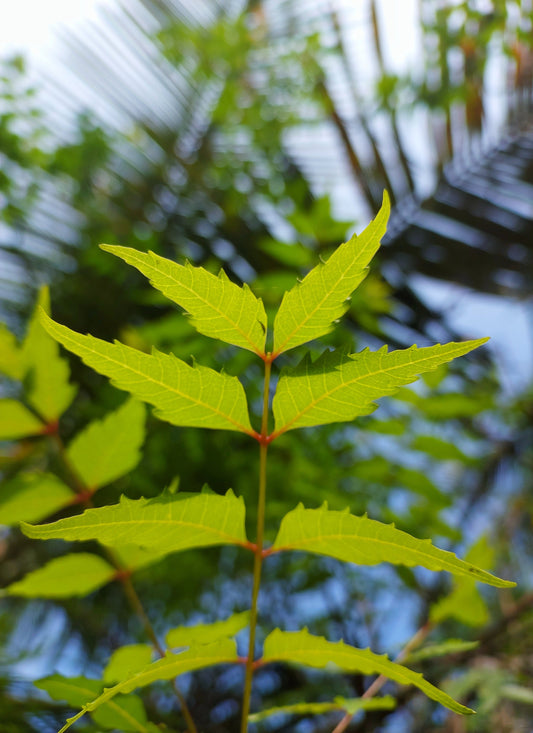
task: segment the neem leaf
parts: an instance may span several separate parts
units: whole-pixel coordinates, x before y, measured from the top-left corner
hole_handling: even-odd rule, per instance
[[[15,337],[3,323],[0,323],[0,372],[13,379],[18,380],[22,380],[25,371],[25,367],[21,349],[19,346]]]
[[[479,646],[480,641],[467,641],[454,639],[450,639],[439,643],[429,644],[418,650],[414,651],[402,660],[405,664],[411,664],[429,659],[447,655],[460,653],[472,650]]]
[[[141,403],[133,399],[129,399],[117,410],[109,414],[102,420],[93,422],[75,437],[68,447],[67,452],[68,459],[85,486],[93,490],[113,481],[134,469],[141,457],[140,451],[144,438],[145,407]]]
[[[103,675],[103,681],[106,683],[116,683],[128,677],[144,668],[151,662],[153,655],[153,648],[147,644],[134,644],[121,647],[114,651],[110,658]]]
[[[379,247],[381,239],[385,233],[390,210],[389,196],[384,192],[382,208],[376,217],[359,236],[355,235],[335,251],[326,262],[320,264],[310,271],[304,279],[285,294],[275,319],[273,352],[274,358],[283,352],[321,336],[332,330],[335,321],[347,311],[349,297],[367,275],[369,263]]]
[[[363,565],[373,565],[384,562],[411,567],[417,565],[436,571],[445,570],[455,575],[463,576],[498,587],[515,587],[515,583],[500,579],[485,571],[457,558],[453,553],[436,548],[431,544],[431,540],[420,540],[403,531],[364,516],[358,517],[342,511],[329,511],[326,506],[319,509],[306,509],[300,504],[296,509],[288,513],[282,520],[279,532],[272,548],[272,553],[284,550],[301,550]]]
[[[206,644],[221,638],[228,637],[234,637],[237,633],[248,625],[250,616],[250,612],[246,611],[241,613],[235,614],[224,620],[208,624],[200,624],[192,626],[180,626],[169,631],[166,636],[166,640],[167,646],[173,648],[188,647],[194,644]]]
[[[268,717],[279,714],[288,715],[310,715],[321,714],[333,711],[342,711],[353,715],[360,711],[377,710],[391,710],[395,708],[396,702],[392,696],[386,696],[367,699],[359,698],[348,698],[336,697],[333,702],[299,703],[270,708],[248,716],[249,722],[254,723],[259,722]]]
[[[474,712],[469,708],[460,704],[448,695],[425,680],[422,675],[392,661],[385,655],[378,655],[367,649],[359,649],[348,645],[341,641],[336,643],[330,642],[324,638],[311,635],[307,630],[295,632],[286,632],[276,629],[265,639],[262,663],[281,662],[294,663],[321,669],[333,664],[343,671],[361,673],[366,675],[381,674],[400,684],[417,686],[427,697],[438,702],[454,712],[464,714],[470,714]]]
[[[29,373],[30,386],[28,392],[28,401],[44,419],[50,422],[57,420],[72,402],[76,393],[76,388],[69,383],[70,372],[67,361],[60,356],[58,345],[46,332],[39,318],[39,314],[41,307],[46,313],[50,312],[49,292],[47,288],[41,288],[36,308],[30,322],[27,334],[22,347],[25,371]]]
[[[45,428],[45,424],[40,420],[21,403],[12,399],[0,399],[0,440],[14,440],[31,436],[41,434]]]
[[[63,733],[88,712],[92,713],[103,705],[108,703],[118,694],[127,694],[140,687],[146,686],[156,681],[172,679],[181,674],[217,664],[236,662],[238,658],[235,641],[225,638],[207,645],[199,645],[178,654],[168,654],[163,658],[149,665],[113,687],[105,689],[102,694],[91,702],[84,704],[83,709],[76,715],[68,720],[58,733]]]
[[[100,373],[109,377],[117,388],[128,391],[136,397],[153,405],[157,417],[175,425],[231,430],[253,434],[249,419],[245,394],[242,385],[237,378],[199,365],[190,366],[172,354],[166,355],[154,349],[151,356],[117,342],[112,344],[89,335],[83,336],[51,320],[45,313],[41,312],[42,322],[48,333],[68,349],[82,358],[85,363]]]
[[[326,352],[313,363],[307,356],[296,368],[283,369],[273,402],[275,436],[292,429],[348,421],[371,412],[377,408],[373,401],[381,397],[394,394],[400,386],[415,381],[419,375],[468,352],[485,343],[487,339],[476,340],[421,348],[413,346],[408,349],[388,352],[386,345],[374,353],[367,349],[352,355],[341,352]]]
[[[152,285],[185,310],[195,328],[203,334],[254,352],[260,355],[264,355],[267,325],[267,318],[262,301],[253,294],[247,285],[241,287],[230,281],[222,270],[218,277],[199,267],[187,263],[185,267],[152,252],[144,253],[131,248],[109,245],[100,245],[102,249],[119,257],[148,277]]]
[[[138,697],[130,696],[110,701],[92,714],[93,719],[97,725],[109,729],[118,729],[122,731],[136,731],[140,733],[149,733],[152,729],[151,725],[147,723],[146,714],[143,703]],[[89,702],[102,692],[103,684],[100,680],[90,679],[82,677],[68,678],[56,674],[49,677],[39,680],[34,683],[37,688],[47,692],[53,700],[65,701],[73,707],[81,707]]]
[[[112,580],[116,573],[116,569],[99,556],[87,553],[72,553],[52,560],[42,567],[29,573],[21,580],[13,583],[2,591],[2,595],[23,596],[29,598],[63,598],[88,595]]]
[[[24,523],[20,526],[24,533],[35,539],[96,540],[107,546],[120,547],[131,543],[152,550],[170,553],[197,547],[232,544],[241,545],[246,543],[245,524],[245,506],[242,498],[237,498],[231,490],[223,496],[212,493],[163,495],[154,499],[132,500],[122,496],[119,504],[88,509],[79,515],[63,519],[53,523],[37,526]]]
[[[70,503],[74,495],[73,491],[54,475],[43,473],[22,472],[3,484],[0,494],[0,525],[12,526],[22,521],[31,522],[38,522]]]

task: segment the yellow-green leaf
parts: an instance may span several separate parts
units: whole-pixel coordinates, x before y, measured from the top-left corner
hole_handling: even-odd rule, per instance
[[[408,349],[388,352],[386,345],[374,353],[367,349],[359,353],[351,355],[341,352],[326,352],[313,363],[307,356],[296,368],[283,370],[273,401],[276,436],[291,429],[348,421],[371,412],[377,408],[373,401],[381,397],[394,394],[400,386],[415,381],[419,375],[468,352],[485,343],[487,339],[478,340],[419,348],[415,346]]]
[[[299,703],[275,707],[248,716],[249,722],[255,723],[274,715],[316,715],[334,711],[341,711],[353,715],[360,711],[379,710],[391,710],[395,708],[396,702],[392,696],[386,696],[369,699],[357,698],[348,698],[336,697],[333,702]]]
[[[260,355],[264,354],[267,325],[267,318],[262,301],[253,294],[247,285],[241,287],[230,281],[222,270],[218,277],[199,267],[187,263],[185,267],[152,252],[144,253],[131,248],[109,245],[101,245],[102,249],[119,257],[149,278],[151,284],[171,300],[183,308],[197,330],[203,334],[254,352]]]
[[[169,631],[166,636],[167,647],[174,648],[188,647],[194,644],[201,644],[210,643],[218,639],[226,637],[234,637],[237,633],[248,625],[250,617],[250,612],[246,611],[241,613],[235,614],[224,620],[208,624],[200,624],[192,626],[180,626]]]
[[[76,393],[76,388],[69,383],[70,372],[67,361],[60,356],[58,345],[46,332],[39,318],[39,314],[41,307],[46,313],[50,312],[49,292],[47,288],[41,288],[37,305],[29,325],[28,331],[22,347],[25,370],[29,375],[28,403],[36,409],[39,414],[49,422],[56,421],[63,413],[71,403]]]
[[[144,438],[145,407],[135,399],[129,399],[117,410],[109,414],[102,420],[93,422],[75,437],[68,447],[67,452],[68,459],[85,486],[93,490],[113,481],[134,469],[141,457],[140,451]]]
[[[103,693],[91,702],[84,704],[83,709],[76,715],[68,720],[58,733],[63,733],[88,712],[92,713],[104,704],[108,704],[117,694],[127,694],[140,687],[148,685],[156,681],[172,679],[181,674],[217,664],[230,663],[238,660],[235,641],[225,638],[209,644],[197,646],[178,654],[167,654],[164,658],[149,665],[113,687],[104,689]]]
[[[301,504],[284,517],[272,549],[273,553],[283,550],[301,550],[363,565],[373,565],[384,562],[411,567],[418,565],[434,571],[445,570],[455,575],[463,576],[498,587],[514,587],[515,583],[501,579],[467,562],[458,559],[453,553],[436,548],[429,539],[420,540],[396,528],[368,518],[351,515],[346,511],[329,511],[326,505],[319,509],[305,509]]]
[[[61,539],[73,541],[97,540],[107,546],[119,547],[134,544],[150,550],[170,553],[197,547],[234,544],[239,545],[246,544],[245,523],[245,508],[243,498],[237,498],[231,490],[223,496],[212,493],[182,494],[171,495],[166,493],[157,498],[132,500],[122,496],[120,504],[88,509],[79,515],[63,519],[53,523],[37,526],[24,523],[20,526],[24,533],[35,539]]]
[[[438,702],[456,713],[470,714],[474,711],[458,702],[425,680],[422,675],[392,661],[385,655],[378,655],[367,649],[359,649],[348,645],[341,641],[336,643],[330,642],[324,638],[311,635],[307,630],[296,632],[284,632],[277,629],[265,639],[262,663],[281,662],[294,663],[321,669],[331,664],[346,672],[358,672],[366,675],[381,674],[402,685],[414,685],[428,697]]]
[[[15,337],[4,324],[0,323],[0,372],[13,379],[18,380],[22,380],[25,370],[24,360],[21,349]]]
[[[348,298],[363,280],[368,272],[368,265],[379,247],[381,239],[385,233],[390,210],[389,196],[384,192],[382,207],[377,216],[359,236],[355,235],[347,242],[341,245],[326,262],[320,264],[310,271],[304,279],[285,294],[275,319],[273,352],[274,356],[328,333],[333,328],[334,322],[344,314],[348,306]]]
[[[65,347],[82,358],[87,365],[110,378],[115,386],[154,406],[156,416],[175,425],[230,430],[253,434],[249,419],[244,389],[237,378],[197,365],[192,367],[172,354],[167,355],[155,350],[149,355],[117,342],[112,344],[88,335],[84,336],[56,323],[42,312],[42,322],[49,334]]]
[[[32,598],[64,598],[88,595],[112,580],[116,573],[116,569],[99,556],[87,553],[74,553],[51,560],[44,566],[27,574],[23,579],[12,584],[3,590],[2,594]]]
[[[135,644],[121,647],[114,651],[110,658],[103,675],[103,681],[106,683],[116,683],[128,677],[144,668],[151,662],[153,655],[153,647],[147,644]]]
[[[0,440],[14,440],[40,434],[45,428],[45,424],[40,420],[21,403],[12,399],[0,399]]]
[[[74,496],[73,491],[54,475],[36,472],[22,472],[2,485],[0,496],[0,524],[8,526],[15,525],[22,521],[31,522],[38,522],[70,503]]]

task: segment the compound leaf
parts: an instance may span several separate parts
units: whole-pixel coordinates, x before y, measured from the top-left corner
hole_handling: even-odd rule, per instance
[[[117,410],[109,414],[102,420],[93,422],[75,437],[68,447],[67,452],[68,459],[85,486],[93,490],[113,481],[134,469],[141,457],[140,449],[144,440],[145,407],[135,399],[129,399]]]
[[[87,553],[75,553],[53,559],[44,566],[27,574],[23,579],[12,584],[3,590],[2,594],[32,598],[64,598],[88,595],[112,580],[116,573],[116,569],[99,556]]]
[[[79,515],[63,519],[53,523],[37,526],[24,523],[20,526],[24,533],[35,539],[58,539],[83,541],[94,539],[107,546],[119,547],[134,544],[150,550],[170,553],[197,547],[234,544],[239,545],[246,544],[245,523],[245,508],[243,498],[237,498],[231,490],[223,496],[212,493],[184,494],[164,494],[158,498],[132,500],[122,496],[119,504],[88,509]]]
[[[253,294],[247,285],[241,287],[230,281],[222,270],[218,277],[199,267],[187,263],[185,267],[152,252],[144,253],[131,248],[109,245],[101,245],[102,249],[119,257],[149,278],[151,284],[166,296],[185,310],[195,328],[201,333],[208,336],[254,352],[260,355],[264,355],[267,325],[267,318],[262,301]]]
[[[71,351],[81,357],[88,366],[109,377],[117,388],[130,392],[136,397],[155,406],[156,417],[176,425],[231,430],[253,434],[249,419],[245,394],[242,385],[237,378],[197,365],[192,367],[172,354],[166,355],[154,349],[151,356],[117,342],[112,344],[88,335],[84,336],[56,323],[41,311],[43,324],[50,335]]]
[[[306,509],[301,505],[289,513],[282,520],[279,531],[271,551],[301,550],[363,565],[373,565],[384,562],[411,567],[416,565],[435,571],[445,570],[455,575],[463,576],[498,587],[515,587],[515,583],[501,579],[467,562],[458,559],[453,553],[434,547],[429,539],[421,541],[405,532],[367,517],[357,517],[345,511],[329,511],[326,506],[319,509]]]
[[[180,626],[169,631],[166,636],[166,640],[167,646],[173,648],[188,647],[194,644],[206,644],[224,637],[229,638],[234,637],[237,633],[248,625],[250,617],[250,611],[245,611],[231,616],[227,619],[209,624],[200,624],[193,626]]]
[[[283,370],[279,382],[273,403],[275,422],[275,435],[297,428],[348,421],[371,412],[377,407],[372,400],[394,394],[400,386],[416,381],[417,376],[470,351],[485,343],[487,338],[470,341],[420,348],[413,346],[408,349],[388,352],[386,345],[374,353],[367,349],[352,355],[341,352],[326,352],[313,363],[307,356],[296,368]]]
[[[0,399],[0,440],[14,440],[40,434],[44,431],[46,425],[21,403],[16,400],[10,399]]]
[[[68,720],[58,733],[63,733],[88,712],[92,713],[103,705],[108,703],[118,694],[127,694],[140,687],[146,686],[156,681],[172,679],[181,674],[214,665],[234,662],[238,660],[236,645],[233,640],[225,638],[209,644],[196,646],[178,654],[168,654],[163,658],[147,666],[127,679],[110,688],[104,689],[103,693],[91,702],[84,704],[83,709],[76,715]]]
[[[94,712],[92,716],[96,724],[106,729],[118,729],[122,731],[136,731],[140,733],[149,733],[154,729],[147,721],[146,714],[143,703],[138,697],[132,696],[126,698],[122,697],[117,700],[112,700]],[[83,677],[67,678],[56,674],[49,677],[39,680],[34,683],[37,688],[46,691],[54,700],[65,701],[73,707],[80,707],[91,701],[102,692],[103,686],[102,681]]]
[[[256,723],[268,717],[279,714],[288,715],[310,715],[321,714],[333,711],[342,711],[352,715],[360,711],[377,710],[391,710],[395,708],[396,702],[393,696],[388,696],[367,699],[359,698],[344,698],[339,696],[335,698],[333,702],[299,703],[270,708],[260,712],[248,716],[249,722]]]
[[[321,263],[310,271],[304,279],[285,294],[275,319],[273,354],[274,358],[283,352],[321,336],[332,330],[335,321],[344,314],[348,306],[347,300],[366,276],[370,262],[379,247],[381,239],[385,233],[390,210],[389,196],[384,192],[382,207],[376,217],[359,236],[355,235],[347,242],[341,245],[325,263]]]
[[[53,474],[27,472],[20,473],[2,485],[2,490],[0,496],[0,524],[8,526],[15,525],[22,521],[31,522],[38,522],[70,503],[74,496],[72,490]]]
[[[448,695],[425,680],[422,675],[392,661],[385,655],[378,655],[367,649],[359,649],[348,645],[341,641],[336,643],[330,642],[324,638],[311,635],[307,630],[295,632],[286,632],[276,629],[265,639],[262,663],[277,662],[281,661],[299,664],[315,668],[324,668],[331,664],[346,672],[358,672],[366,675],[381,674],[400,684],[417,686],[427,697],[438,702],[456,713],[469,714],[474,712],[469,708],[460,704]]]
[[[31,319],[27,333],[22,348],[25,372],[29,373],[29,380],[28,401],[44,419],[50,422],[56,421],[63,413],[71,403],[76,393],[76,388],[69,383],[70,372],[67,361],[60,356],[58,345],[46,332],[39,318],[39,314],[41,307],[46,313],[50,313],[50,306],[48,289],[43,287],[40,292],[36,308]]]

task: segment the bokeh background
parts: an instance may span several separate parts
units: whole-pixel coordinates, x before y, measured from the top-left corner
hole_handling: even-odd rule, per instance
[[[394,202],[389,233],[368,278],[355,295],[340,328],[312,348],[316,352],[349,339],[356,349],[489,336],[492,345],[385,402],[374,418],[287,435],[272,454],[269,478],[269,536],[296,502],[350,509],[397,525],[519,582],[516,591],[483,591],[456,604],[432,638],[478,639],[476,651],[418,664],[431,679],[479,710],[474,719],[458,720],[408,690],[400,690],[398,710],[354,719],[352,731],[533,731],[532,651],[531,416],[533,209],[533,7],[530,0],[268,0],[252,2],[168,0],[107,0],[60,27],[44,46],[44,29],[20,31],[25,54],[15,53],[14,31],[5,32],[0,76],[0,318],[21,337],[41,284],[51,285],[53,317],[72,328],[148,350],[152,346],[240,375],[253,395],[260,395],[261,368],[251,358],[204,339],[134,271],[97,248],[100,242],[123,244],[216,270],[222,265],[235,282],[248,282],[273,310],[287,287],[378,211],[385,188]],[[301,628],[393,655],[426,619],[435,604],[460,592],[445,578],[407,569],[346,567],[325,558],[290,555],[269,562],[261,597],[261,630]],[[98,677],[113,648],[144,639],[142,625],[129,612],[119,584],[110,584],[87,598],[60,602],[0,600],[0,726],[10,733],[57,731],[69,710],[33,688],[31,681],[55,671]],[[97,503],[115,502],[120,494],[155,496],[178,477],[183,490],[196,491],[206,482],[219,493],[231,486],[252,505],[256,489],[256,451],[243,436],[169,427],[150,417],[143,459],[136,471],[98,493]],[[170,557],[135,577],[137,590],[158,633],[175,624],[214,620],[249,606],[250,567],[232,548]],[[362,693],[366,681],[282,667],[262,670],[256,677],[254,707]],[[238,731],[240,674],[233,670],[199,672],[183,683],[188,702],[204,733]],[[125,397],[73,358],[70,364],[79,395],[61,422],[62,440],[121,403]],[[29,541],[14,527],[1,531],[0,585],[6,586],[63,549]],[[0,474],[7,483],[27,469],[61,471],[50,440],[2,443]],[[182,731],[180,712],[164,686],[154,686],[143,695],[150,718]],[[260,731],[331,732],[335,716],[266,719]],[[19,14],[39,18],[34,2],[20,2]],[[1,396],[17,395],[20,386],[5,378]],[[78,729],[93,732],[100,728],[89,720]]]

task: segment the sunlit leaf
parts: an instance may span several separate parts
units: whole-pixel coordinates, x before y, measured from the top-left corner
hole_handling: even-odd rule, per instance
[[[241,287],[230,281],[222,270],[218,277],[199,267],[195,267],[188,263],[184,266],[150,252],[145,253],[126,247],[107,245],[101,245],[102,249],[121,258],[148,277],[152,285],[185,310],[197,330],[203,334],[260,354],[264,354],[267,324],[267,318],[262,301],[253,294],[247,285]]]
[[[347,421],[372,412],[376,407],[373,401],[381,397],[394,394],[400,386],[415,381],[419,375],[468,352],[485,343],[487,338],[459,343],[452,343],[422,348],[414,347],[389,353],[386,346],[373,353],[367,349],[357,354],[350,355],[343,352],[326,352],[313,363],[308,356],[295,368],[283,369],[273,403],[276,435],[297,428]]]
[[[104,671],[103,680],[106,683],[116,683],[128,677],[144,668],[151,662],[153,655],[153,648],[149,645],[143,644],[124,645],[113,652]]]
[[[15,337],[4,324],[0,323],[0,372],[13,379],[18,380],[22,380],[25,370],[25,366],[21,348],[19,346]]]
[[[192,626],[181,626],[169,631],[166,636],[166,642],[168,647],[173,648],[188,647],[194,644],[201,644],[210,643],[218,639],[226,637],[233,637],[249,623],[250,615],[249,610],[241,613],[235,614],[224,620],[208,624],[200,624]]]
[[[17,524],[22,521],[31,522],[38,522],[70,503],[74,495],[72,490],[61,481],[55,475],[37,472],[27,473],[22,472],[3,484],[0,493],[0,524],[9,526]]]
[[[45,424],[40,420],[21,403],[12,399],[0,399],[0,440],[14,440],[35,435],[42,433],[45,428]]]
[[[270,708],[258,713],[253,714],[248,717],[249,722],[255,723],[274,715],[316,715],[338,710],[353,715],[360,711],[379,710],[391,710],[395,708],[396,702],[394,698],[390,696],[386,696],[367,699],[359,698],[348,698],[336,697],[333,702],[306,703],[306,702]]]
[[[223,429],[253,433],[249,420],[245,394],[239,379],[198,365],[190,366],[172,354],[166,355],[154,349],[151,356],[117,342],[112,344],[88,335],[84,336],[56,323],[42,312],[42,321],[47,331],[65,347],[82,358],[87,365],[110,378],[116,387],[130,392],[136,397],[153,405],[157,417],[175,425]]]
[[[381,674],[402,685],[414,685],[428,697],[438,702],[456,713],[469,714],[473,712],[470,708],[463,706],[448,695],[425,680],[422,675],[392,661],[385,655],[378,655],[367,649],[359,649],[348,645],[341,641],[336,643],[330,642],[324,638],[311,635],[307,630],[296,632],[284,632],[277,629],[266,638],[264,645],[263,663],[283,661],[321,669],[333,665],[346,672],[358,672],[366,675]]]
[[[335,251],[325,263],[321,263],[309,272],[302,282],[297,284],[285,294],[275,319],[273,352],[274,356],[328,333],[334,327],[334,322],[345,313],[349,304],[347,300],[368,273],[368,265],[379,247],[381,239],[385,233],[390,210],[389,198],[385,191],[382,207],[377,216],[359,236],[355,235]]]
[[[39,295],[37,306],[30,322],[27,334],[22,347],[25,370],[29,375],[28,401],[44,419],[50,422],[57,420],[72,402],[77,389],[69,383],[70,372],[67,361],[60,356],[58,345],[46,332],[39,318],[39,314],[41,307],[46,313],[50,312],[49,292],[47,288],[42,288]]]
[[[102,558],[96,555],[87,553],[74,553],[51,560],[44,566],[27,574],[22,580],[13,583],[1,592],[5,594],[33,598],[64,598],[88,595],[107,583],[115,576],[117,570]]]
[[[319,509],[306,509],[300,504],[296,509],[288,513],[283,519],[272,549],[273,553],[283,550],[301,550],[363,565],[373,565],[384,562],[411,567],[418,565],[434,571],[446,571],[498,587],[514,587],[515,583],[500,579],[458,558],[451,552],[438,549],[431,544],[431,540],[420,540],[394,527],[368,518],[354,516],[345,511],[329,511],[326,506]]]
[[[116,547],[135,544],[148,549],[170,553],[197,547],[246,543],[245,524],[245,508],[243,499],[235,497],[231,490],[223,496],[211,493],[163,495],[154,499],[131,500],[123,496],[119,504],[88,509],[79,515],[63,519],[53,523],[37,526],[24,523],[20,526],[26,535],[36,539],[58,539],[82,541],[94,539],[105,545]]]
[[[113,481],[135,468],[141,457],[140,451],[144,438],[145,407],[135,399],[129,399],[117,410],[106,416],[103,420],[93,422],[75,437],[68,447],[67,452],[68,459],[85,486],[93,490]]]
[[[113,687],[105,689],[102,694],[90,702],[85,704],[82,710],[76,715],[68,720],[58,733],[63,733],[88,712],[92,713],[103,705],[108,703],[118,694],[127,694],[140,687],[148,685],[156,681],[172,679],[181,674],[214,665],[234,662],[238,659],[235,641],[225,638],[209,644],[197,646],[178,654],[167,654],[164,658],[149,665]]]

